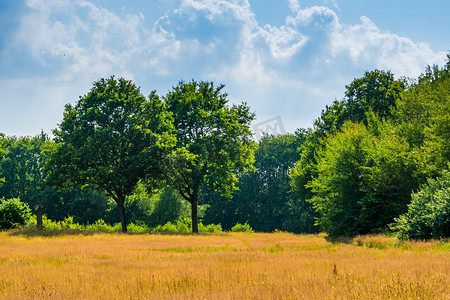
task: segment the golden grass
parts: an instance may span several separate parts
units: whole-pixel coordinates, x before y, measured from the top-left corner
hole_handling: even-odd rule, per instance
[[[327,242],[323,235],[302,236],[283,233],[269,234],[255,234],[235,233],[216,235],[126,235],[120,234],[64,235],[45,237],[4,233],[0,234],[0,299],[329,299],[450,299],[450,269],[448,245],[437,242],[399,243],[396,239],[379,236],[358,237],[346,244]]]

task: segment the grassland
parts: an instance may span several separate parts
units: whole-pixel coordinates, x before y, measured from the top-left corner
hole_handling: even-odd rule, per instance
[[[346,243],[333,243],[326,241],[323,235],[305,236],[284,233],[264,234],[233,233],[209,235],[175,235],[71,234],[40,236],[32,233],[2,232],[0,236],[0,299],[450,299],[450,248],[448,243],[432,242],[415,242],[398,243],[397,239],[378,236],[360,237]]]

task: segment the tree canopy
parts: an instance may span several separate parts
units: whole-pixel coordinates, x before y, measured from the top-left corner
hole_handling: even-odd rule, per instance
[[[192,207],[192,232],[198,232],[197,215],[197,208],[200,190],[203,183],[213,190],[217,190],[229,197],[235,187],[238,173],[250,168],[253,160],[253,148],[251,138],[250,124],[254,117],[246,103],[228,106],[227,94],[222,92],[224,85],[215,86],[212,82],[197,81],[186,82],[182,81],[163,98],[167,110],[173,114],[173,121],[177,141],[175,153],[166,160],[163,168],[168,181]]]
[[[237,223],[243,224],[247,223],[256,231],[271,232],[277,229],[296,233],[315,232],[314,221],[314,212],[311,204],[306,202],[295,193],[290,192],[290,180],[289,173],[299,159],[301,146],[310,132],[303,130],[297,130],[295,134],[273,135],[264,135],[256,145],[254,169],[239,175],[238,189],[233,192],[231,200],[216,193],[205,189],[201,202],[210,205],[206,212],[204,222],[209,223],[219,222],[224,229],[230,229]]]
[[[63,120],[58,129],[54,130],[56,144],[46,168],[47,174],[47,182],[57,187],[66,188],[83,185],[97,185],[108,193],[117,203],[122,223],[122,231],[127,232],[127,227],[125,209],[125,202],[126,196],[131,194],[140,180],[153,180],[160,176],[159,161],[173,146],[175,141],[172,135],[172,126],[169,116],[165,113],[163,105],[156,93],[152,92],[147,99],[141,94],[139,89],[130,81],[121,78],[117,79],[111,77],[94,82],[93,87],[89,93],[78,100],[75,106],[68,104],[65,109]]]
[[[324,109],[312,129],[298,129],[295,133],[276,136],[266,135],[257,143],[251,138],[250,123],[255,118],[246,103],[230,105],[223,85],[202,81],[181,82],[161,98],[153,91],[147,99],[131,81],[112,77],[94,82],[93,88],[74,105],[67,105],[61,122],[53,140],[43,133],[35,137],[10,137],[0,134],[0,197],[18,198],[31,207],[43,203],[49,216],[60,220],[68,215],[85,223],[103,218],[110,223],[122,220],[122,230],[127,231],[127,219],[154,227],[190,214],[193,220],[183,219],[184,228],[192,225],[192,232],[198,232],[198,217],[208,223],[222,223],[224,229],[230,229],[238,222],[259,231],[285,230],[298,233],[324,231],[333,236],[348,236],[397,230],[402,238],[448,238],[448,171],[450,156],[450,55],[445,67],[431,66],[416,80],[395,79],[391,72],[376,70],[367,72],[347,85],[344,97]]]
[[[400,215],[406,213],[413,192],[429,178],[434,178],[446,167],[450,158],[449,141],[450,135],[449,58],[449,62],[443,69],[436,66],[428,67],[425,73],[409,85],[403,80],[394,80],[391,73],[382,71],[366,72],[365,77],[353,81],[347,88],[344,100],[335,102],[323,112],[321,116],[315,123],[315,130],[304,145],[301,157],[291,176],[293,189],[308,199],[314,206],[319,215],[317,222],[328,233],[333,236],[346,235],[350,236],[387,230],[390,224]]]

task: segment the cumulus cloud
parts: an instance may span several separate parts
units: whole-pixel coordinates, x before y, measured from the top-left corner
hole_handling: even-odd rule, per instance
[[[349,54],[354,64],[364,64],[373,63],[377,68],[386,69],[390,69],[398,75],[415,77],[421,73],[427,64],[442,64],[446,56],[445,52],[434,53],[428,45],[424,43],[415,43],[409,39],[387,32],[381,32],[377,26],[368,17],[362,16],[360,19],[362,23],[348,26],[338,24],[331,33],[331,47],[334,57],[338,57],[342,54]]]
[[[114,72],[130,74],[146,71],[158,75],[170,75],[174,73],[183,73],[193,65],[208,73],[208,65],[216,64],[221,68],[228,69],[233,65],[238,69],[248,62],[259,64],[263,73],[277,72],[282,77],[285,72],[283,63],[291,63],[299,68],[303,65],[310,66],[311,61],[304,61],[300,59],[311,59],[311,51],[318,62],[339,60],[342,55],[349,57],[355,66],[364,65],[371,61],[377,68],[392,68],[403,75],[414,76],[423,69],[423,64],[442,61],[443,53],[434,53],[427,44],[413,42],[409,39],[382,31],[368,17],[361,17],[361,23],[352,25],[341,24],[336,13],[328,7],[316,6],[301,8],[297,0],[288,0],[292,15],[287,16],[284,26],[259,26],[247,0],[180,0],[179,5],[157,20],[151,28],[145,27],[144,14],[128,14],[118,15],[86,0],[68,1],[29,0],[30,13],[23,17],[19,40],[31,49],[34,56],[44,64],[48,61],[48,56],[66,59],[68,68],[64,73],[76,75],[86,70],[97,75]],[[211,62],[204,58],[216,60]]]
[[[269,24],[262,26],[257,22],[248,0],[178,0],[169,2],[173,5],[158,18],[149,21],[145,11],[138,13],[113,12],[88,0],[27,0],[28,12],[21,17],[21,24],[16,38],[11,47],[28,49],[43,71],[35,85],[44,86],[47,77],[47,85],[71,86],[70,95],[63,97],[59,88],[54,97],[64,98],[53,102],[62,104],[87,91],[92,81],[113,74],[126,77],[144,85],[168,81],[173,85],[180,79],[214,80],[225,83],[232,100],[248,102],[257,113],[260,121],[277,115],[281,115],[288,130],[292,131],[297,127],[307,127],[325,105],[342,96],[345,85],[368,69],[390,69],[399,76],[418,76],[427,64],[442,64],[445,60],[445,52],[435,53],[426,43],[416,43],[405,37],[382,31],[367,17],[362,16],[359,24],[344,24],[339,20],[336,1],[330,1],[330,6],[301,7],[299,0],[286,0],[291,12],[280,27]],[[169,86],[162,84],[167,89],[158,91],[164,94]],[[3,81],[0,86],[4,87],[8,85]],[[33,86],[32,82],[27,81],[27,85]]]

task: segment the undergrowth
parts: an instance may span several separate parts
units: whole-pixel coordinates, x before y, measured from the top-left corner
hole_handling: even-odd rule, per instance
[[[73,222],[73,217],[67,217],[62,221],[54,221],[47,218],[44,214],[43,219],[43,231],[63,231],[68,233],[81,232],[96,232],[94,231],[112,233],[117,232],[121,232],[122,228],[120,223],[110,224],[107,223],[102,219],[97,220],[94,224],[81,224]],[[143,223],[131,223],[126,226],[129,233],[144,233],[148,232],[171,233],[187,233],[191,232],[192,222],[190,218],[184,217],[180,217],[175,223],[169,222],[163,225],[159,225],[152,228]],[[199,232],[219,233],[223,232],[221,225],[212,224],[206,225],[199,223]],[[25,230],[35,228],[37,223],[36,216],[32,216],[27,224],[24,228]]]

